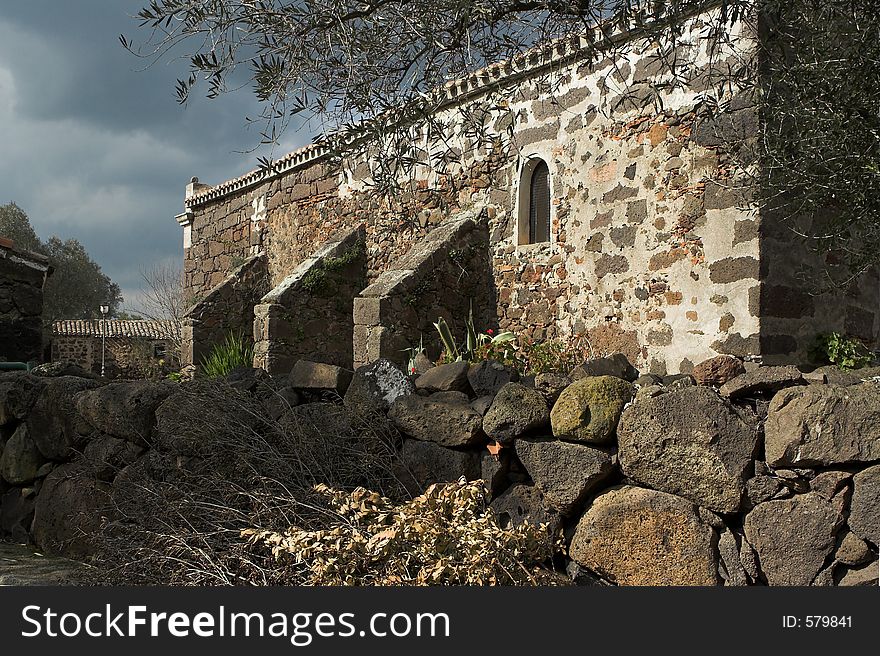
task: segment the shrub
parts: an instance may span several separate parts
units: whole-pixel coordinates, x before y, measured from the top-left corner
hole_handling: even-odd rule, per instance
[[[294,526],[282,532],[249,529],[243,532],[253,545],[268,546],[281,567],[290,566],[302,571],[308,585],[511,585],[535,583],[537,571],[554,553],[555,543],[546,526],[535,526],[526,522],[508,529],[501,529],[487,504],[486,491],[481,481],[468,483],[462,482],[431,486],[423,495],[399,505],[362,487],[348,493],[320,485],[315,490],[326,498],[332,511],[339,517],[331,527],[317,531]]]
[[[220,344],[215,345],[208,356],[202,362],[202,371],[208,378],[219,378],[227,375],[234,369],[238,367],[251,367],[253,363],[253,346],[246,343],[242,335],[230,332]]]
[[[840,369],[855,369],[869,365],[874,359],[873,355],[861,341],[853,337],[849,337],[838,332],[818,335],[811,354],[822,363],[837,365]]]

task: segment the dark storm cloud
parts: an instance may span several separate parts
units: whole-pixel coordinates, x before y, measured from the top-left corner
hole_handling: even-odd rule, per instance
[[[258,144],[258,133],[246,129],[245,116],[254,116],[259,109],[246,89],[212,102],[196,95],[186,109],[177,104],[174,95],[174,80],[187,72],[185,61],[164,61],[142,70],[147,63],[127,53],[118,42],[120,32],[135,40],[146,38],[134,16],[144,0],[79,0],[73,2],[30,0],[0,7],[0,203],[15,201],[26,210],[41,238],[52,234],[80,240],[103,269],[123,287],[127,303],[136,302],[141,267],[181,260],[181,233],[173,218],[182,208],[184,184],[194,175],[208,183],[217,183],[254,167],[257,155],[269,152],[242,153]],[[289,134],[287,148],[276,149],[276,156],[305,141]]]

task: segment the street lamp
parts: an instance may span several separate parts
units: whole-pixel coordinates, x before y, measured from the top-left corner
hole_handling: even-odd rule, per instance
[[[100,310],[102,317],[102,326],[101,330],[102,342],[101,375],[103,378],[105,375],[105,349],[106,327],[106,315],[109,310],[109,306],[105,305],[101,305]]]

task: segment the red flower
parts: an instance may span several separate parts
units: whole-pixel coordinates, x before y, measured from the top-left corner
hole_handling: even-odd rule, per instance
[[[489,329],[486,331],[488,335],[493,335],[494,333],[495,332],[491,329]]]

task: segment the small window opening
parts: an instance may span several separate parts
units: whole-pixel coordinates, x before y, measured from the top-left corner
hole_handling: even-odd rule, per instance
[[[531,175],[529,191],[529,243],[538,243],[550,241],[550,202],[549,169],[545,161],[541,160],[535,166]]]

